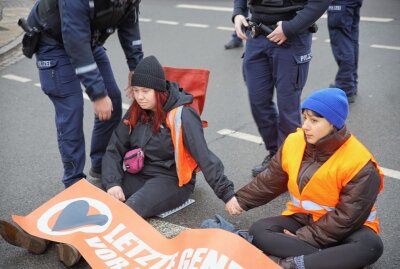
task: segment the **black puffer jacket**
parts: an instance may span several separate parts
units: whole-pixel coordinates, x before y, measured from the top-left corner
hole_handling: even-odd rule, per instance
[[[159,133],[153,134],[151,130],[151,124],[143,124],[139,122],[130,134],[128,126],[121,122],[112,135],[102,162],[102,179],[105,185],[106,189],[116,186],[121,186],[124,175],[124,171],[122,165],[124,156],[126,152],[132,149],[140,147],[144,149],[145,155],[145,164],[140,174],[176,177],[178,182],[177,174],[174,156],[174,149],[169,129],[164,123]],[[219,198],[225,202],[229,201],[234,195],[234,185],[224,174],[224,166],[218,157],[208,149],[204,136],[202,125],[200,118],[196,111],[191,107],[185,106],[182,111],[182,123],[183,141],[187,149],[199,166],[206,180],[217,196]],[[169,96],[163,110],[167,112],[177,107],[185,104],[189,104],[193,101],[193,97],[188,93],[179,90],[179,86],[174,83],[167,83],[169,90]],[[127,118],[128,112],[124,117]]]
[[[335,210],[328,213],[315,222],[313,221],[311,216],[306,214],[296,214],[292,216],[305,226],[299,229],[296,233],[298,237],[314,246],[321,248],[327,247],[339,242],[361,227],[368,217],[372,207],[376,201],[381,181],[379,173],[373,163],[370,160],[362,169],[346,186],[342,188],[340,195],[340,201],[337,205]],[[282,147],[272,159],[267,169],[259,175],[251,182],[239,190],[236,194],[240,206],[245,210],[266,204],[281,194],[287,191],[288,175],[282,169]],[[343,127],[340,131],[335,131],[331,134],[321,139],[317,144],[313,145],[307,143],[300,169],[298,176],[298,184],[300,192],[302,191],[318,168],[332,156],[332,154],[351,136],[346,127]]]

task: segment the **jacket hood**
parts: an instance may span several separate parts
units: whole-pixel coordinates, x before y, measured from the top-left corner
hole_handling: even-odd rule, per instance
[[[168,98],[163,108],[165,112],[168,112],[177,107],[182,106],[180,105],[191,104],[193,101],[193,96],[189,93],[180,88],[178,83],[174,82],[167,81],[167,90],[169,94]]]

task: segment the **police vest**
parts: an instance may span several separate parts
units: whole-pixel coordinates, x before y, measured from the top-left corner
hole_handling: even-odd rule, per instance
[[[135,15],[135,21],[138,21],[138,7],[141,0],[128,0],[124,5],[117,5],[108,0],[89,0],[90,12],[90,17],[92,38],[91,42],[92,46],[102,46],[106,40],[115,30],[122,21],[133,11]],[[58,0],[40,0],[35,11],[34,18],[28,21],[30,25],[35,26],[41,29],[62,44],[61,26],[61,22],[58,4]]]
[[[307,0],[248,0],[247,3],[252,13],[254,12],[256,13],[273,14],[293,12],[303,9],[307,2]]]
[[[300,194],[297,182],[298,175],[306,145],[303,131],[299,128],[297,132],[289,135],[284,143],[282,155],[282,168],[289,175],[288,188],[291,199],[287,204],[287,209],[281,215],[291,215],[297,213],[302,213],[311,214],[315,222],[327,213],[334,210],[340,199],[341,189],[346,186],[359,171],[366,165],[368,161],[372,161],[379,172],[381,179],[380,192],[383,187],[383,173],[370,152],[352,135],[313,175]],[[364,225],[369,227],[379,234],[379,221],[377,217],[377,211],[374,205],[369,216]]]
[[[190,181],[197,166],[196,162],[190,154],[185,147],[183,143],[182,122],[181,118],[183,106],[180,106],[168,112],[166,120],[167,125],[170,130],[174,149],[175,160],[178,177],[180,187],[189,182]]]

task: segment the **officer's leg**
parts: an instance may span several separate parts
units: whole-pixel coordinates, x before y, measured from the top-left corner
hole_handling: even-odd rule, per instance
[[[74,69],[70,63],[68,58],[64,51],[60,49],[54,49],[47,53],[39,53],[37,55],[40,80],[42,89],[48,96],[54,104],[56,114],[55,119],[59,149],[64,167],[63,183],[68,187],[80,179],[86,177],[83,171],[85,164],[85,145],[83,129],[83,100],[82,91],[79,80],[75,73]]]
[[[251,109],[253,117],[257,125],[258,129],[268,151],[274,154],[277,150],[277,114],[275,104],[273,100],[274,84],[273,69],[270,58],[268,55],[268,42],[265,37],[259,36],[258,38],[254,39],[250,37],[247,41],[243,67],[246,81]]]
[[[276,76],[277,80],[276,84],[278,109],[279,113],[279,122],[278,133],[279,135],[278,146],[281,146],[283,142],[289,134],[293,132],[301,125],[300,100],[302,91],[307,79],[309,67],[309,63],[311,59],[311,33],[306,32],[292,38],[290,46],[286,48],[276,46],[273,52],[273,60],[274,70],[276,70]]]
[[[112,133],[121,120],[122,112],[122,104],[121,93],[116,83],[109,60],[103,47],[96,47],[93,51],[96,62],[105,84],[109,96],[112,102],[113,108],[111,119],[107,121],[100,121],[96,115],[95,117],[92,135],[90,155],[92,164],[92,170],[100,175],[101,171],[101,161]]]
[[[354,75],[353,73],[354,78],[355,90],[355,94],[357,93],[358,87],[358,68],[359,48],[359,30],[360,14],[360,10],[362,2],[363,1],[360,1],[360,5],[356,7],[354,7],[353,20],[352,28],[351,32],[353,36],[354,57],[355,62]]]
[[[353,9],[341,4],[339,9],[328,10],[328,23],[331,46],[334,57],[338,65],[338,71],[336,75],[335,82],[336,86],[344,90],[348,96],[354,94],[355,94],[355,80],[354,76],[355,64],[355,59],[354,46],[352,34],[353,14]]]

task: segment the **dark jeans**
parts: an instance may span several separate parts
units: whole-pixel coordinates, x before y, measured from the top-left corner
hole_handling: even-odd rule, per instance
[[[252,243],[266,254],[284,258],[304,255],[305,269],[353,269],[362,268],[377,261],[383,252],[383,244],[379,236],[372,230],[365,226],[352,234],[335,246],[319,249],[295,237],[283,233],[283,229],[286,229],[293,233],[304,226],[292,218],[287,216],[278,216],[259,220],[252,225],[250,229],[250,233],[254,238]]]
[[[155,216],[166,211],[173,209],[183,204],[190,196],[193,193],[195,184],[195,179],[193,179],[188,183],[181,187],[178,186],[178,178],[164,175],[147,176],[140,174],[132,174],[125,172],[124,178],[122,182],[122,187],[126,200],[126,204],[132,208],[139,215],[144,218]]]

